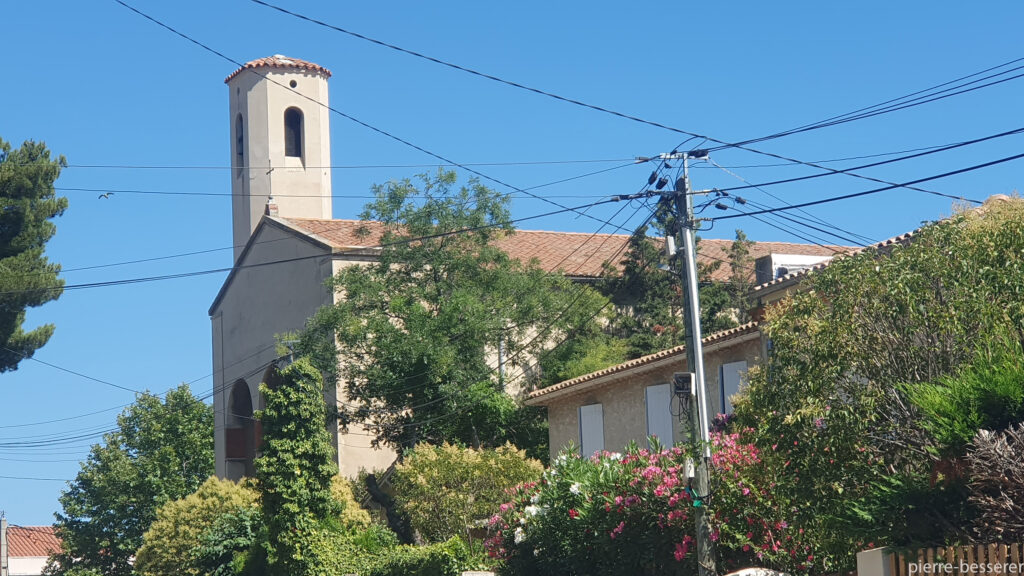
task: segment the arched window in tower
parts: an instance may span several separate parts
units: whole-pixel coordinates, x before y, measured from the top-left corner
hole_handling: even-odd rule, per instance
[[[303,132],[303,114],[298,108],[292,107],[286,110],[284,116],[285,138],[285,156],[302,158]]]
[[[241,177],[244,171],[245,164],[244,151],[244,135],[243,118],[241,114],[238,114],[236,119],[235,134],[235,149],[236,153],[235,157],[236,173],[236,177]]]

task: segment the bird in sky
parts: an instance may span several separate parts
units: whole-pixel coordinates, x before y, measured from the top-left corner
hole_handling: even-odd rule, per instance
[[[115,193],[111,192],[107,192],[109,193],[100,194],[97,199],[108,199]]]

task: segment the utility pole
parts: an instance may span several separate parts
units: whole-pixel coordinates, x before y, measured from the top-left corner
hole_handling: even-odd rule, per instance
[[[677,182],[674,198],[676,243],[682,250],[681,266],[679,272],[684,291],[685,348],[687,357],[687,371],[693,374],[694,404],[690,419],[694,435],[702,443],[701,454],[695,458],[695,491],[696,547],[699,576],[715,576],[717,572],[714,547],[706,507],[709,496],[709,467],[711,458],[707,394],[705,383],[697,271],[695,225],[693,214],[693,194],[690,188],[688,172],[688,160],[706,158],[709,153],[705,150],[695,150],[690,152],[662,155],[662,159],[675,159],[683,161],[683,177]]]

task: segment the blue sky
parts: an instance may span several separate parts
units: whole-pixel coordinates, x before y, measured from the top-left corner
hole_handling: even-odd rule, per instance
[[[970,7],[954,2],[645,3],[636,6],[607,2],[337,3],[279,0],[286,7],[357,32],[501,77],[725,141],[752,138],[858,109],[1024,56],[1018,37],[1024,6],[1008,1]],[[107,0],[6,3],[0,29],[7,55],[0,90],[0,137],[17,145],[27,139],[41,140],[70,163],[58,182],[60,188],[230,193],[227,77],[236,67]],[[480,166],[476,169],[515,186],[528,187],[624,164],[632,157],[670,151],[684,139],[679,134],[559,102],[410,57],[280,14],[246,0],[158,2],[131,1],[136,7],[241,62],[278,53],[313,61],[331,69],[331,104],[347,114],[460,163],[601,160],[605,162]],[[225,274],[67,292],[58,301],[29,312],[28,324],[57,323],[55,336],[36,358],[114,385],[161,392],[187,380],[198,395],[210,392],[211,350],[207,310]],[[95,192],[64,190],[71,204],[47,250],[73,284],[221,268],[231,265],[231,250],[146,263],[81,270],[71,269],[231,246],[229,197],[117,193],[105,200]],[[0,375],[0,476],[72,479],[97,432],[113,426],[117,410],[43,424],[131,403],[132,393],[29,360],[16,372]],[[940,145],[1024,127],[1020,79],[921,106],[755,145],[759,149],[803,160],[817,161]],[[372,184],[434,170],[437,160],[334,115],[332,122],[334,195],[365,196]],[[914,191],[897,190],[813,208],[826,221],[880,240],[950,213],[951,200]],[[874,177],[903,182],[1020,153],[1024,136],[1012,137],[863,171]],[[64,482],[0,478],[0,507],[14,524],[49,524]],[[573,206],[611,194],[637,192],[651,167],[637,164],[535,191]],[[1023,160],[921,185],[931,190],[981,199],[1021,188]],[[732,148],[714,153],[713,160],[753,183],[814,173],[807,167],[750,167],[779,161]],[[771,187],[770,191],[792,204],[877,187],[845,175]],[[704,236],[729,238],[738,226],[755,240],[801,241],[786,232],[740,217],[720,223]],[[529,228],[594,232],[595,221],[563,215],[529,222]],[[697,166],[691,175],[697,188],[739,185],[735,177],[714,167]],[[511,208],[516,218],[549,211],[550,204],[517,196]],[[365,199],[335,198],[335,217],[356,217]],[[66,444],[14,449],[3,444],[66,437]],[[780,202],[753,189],[749,199],[778,207]],[[589,213],[607,219],[617,208],[612,205]]]

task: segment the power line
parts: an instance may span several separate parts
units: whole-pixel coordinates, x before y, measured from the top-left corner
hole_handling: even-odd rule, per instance
[[[236,194],[229,192],[204,192],[125,189],[93,188],[63,187],[54,187],[58,191],[74,191],[96,193],[154,195],[211,197],[232,197]],[[527,191],[539,189],[604,173],[635,165],[639,162],[634,161],[599,170],[564,178],[541,184],[518,189],[520,192],[513,192],[509,195],[526,199],[544,199],[527,193]],[[347,199],[373,199],[378,197],[373,195],[355,195],[331,194],[330,198]],[[321,198],[326,196],[321,194],[285,194],[277,197],[298,198]],[[548,195],[544,198],[593,198],[593,195]],[[249,194],[249,196],[257,198],[263,197],[268,198],[274,195],[270,193],[265,194]],[[415,199],[428,198],[427,196],[408,196]],[[515,196],[521,193],[523,196]]]
[[[614,214],[606,220],[604,224],[596,230],[585,240],[553,266],[551,270],[561,270],[560,266],[574,254],[582,250],[584,246],[598,235],[605,226],[616,226],[610,222],[630,204],[626,203]],[[577,265],[573,272],[578,271],[593,255],[597,253],[612,236],[607,234],[601,243],[587,259]],[[398,394],[424,387],[428,383],[422,383],[395,390],[389,391],[390,394]],[[415,374],[404,376],[397,380],[406,381],[417,379],[430,373],[429,369]],[[628,245],[628,241],[623,243],[609,259],[613,260],[618,258]],[[426,404],[408,407],[408,409],[418,409],[436,403],[440,400],[433,400]],[[626,219],[625,224],[629,223],[644,206],[640,206],[630,217]],[[457,332],[451,340],[459,339],[465,335]],[[339,405],[351,410],[356,410],[343,402],[339,402]],[[588,289],[582,285],[579,289],[581,295]],[[558,273],[550,270],[544,276],[551,276]],[[520,325],[506,327],[510,330],[522,327]],[[383,413],[390,413],[388,410]]]
[[[1024,76],[1021,74],[958,91],[956,90],[1024,68],[1020,66],[937,92],[933,90],[1023,61],[1024,58],[1018,58],[1008,62],[893,99],[819,121],[769,135],[739,142],[742,145],[751,144],[858,120],[908,108],[943,99],[1009,81]]]
[[[149,165],[127,164],[68,164],[63,168],[103,169],[162,170],[256,170],[285,169],[289,166],[227,166],[205,165]],[[587,159],[565,160],[531,161],[477,162],[469,162],[460,164],[466,166],[512,166],[555,165],[622,162],[634,160],[630,158],[611,158],[609,159]],[[356,165],[306,166],[305,169],[328,169],[337,170],[368,169],[388,169],[453,167],[459,165],[431,163],[433,164],[378,164]]]
[[[758,190],[764,194],[781,202],[786,206],[790,205],[785,200],[757,185],[750,184],[746,179],[727,168],[720,166],[709,155],[706,160],[723,171],[750,186]],[[803,209],[798,210],[814,221],[825,226],[844,234],[861,238],[869,243],[874,243],[873,239],[845,229],[830,223]],[[860,241],[854,241],[854,244],[860,244]],[[849,238],[844,238],[844,241],[850,241]],[[837,239],[843,237],[836,235]],[[719,190],[721,193],[725,190]]]
[[[742,186],[729,187],[720,189],[722,191],[732,191],[753,188],[761,189],[768,186],[807,180],[828,176],[847,173],[853,170],[857,170],[879,166],[908,160],[996,139],[1024,133],[1023,127],[991,135],[940,147],[925,151],[890,159],[839,170],[829,173],[808,175],[755,184],[748,183]],[[954,199],[963,199],[980,205],[982,201],[964,198],[922,189],[921,191]]]
[[[74,416],[36,422],[16,424],[0,425],[0,429],[19,428],[37,426],[73,420],[121,409],[131,406],[133,402]],[[250,354],[222,368],[230,368],[261,354],[270,349],[276,347],[276,343],[261,348]],[[51,367],[93,381],[101,381],[100,379],[58,366],[51,363],[45,363]],[[226,389],[229,385],[225,384],[218,388],[216,386],[212,392],[197,397],[197,400],[204,401]],[[210,377],[214,374],[210,373],[183,383],[190,386]],[[166,396],[173,388],[158,394],[144,394],[155,397]],[[52,434],[43,434],[36,437],[50,436]],[[261,370],[267,367],[263,366]]]
[[[69,369],[47,362],[33,358],[29,358],[53,368],[59,370],[93,381],[118,388],[134,392],[141,395],[157,396],[147,392],[143,392],[125,387]],[[603,223],[601,227],[596,231],[583,243],[561,260],[556,267],[569,258],[576,252],[582,249],[584,245],[597,235],[604,226],[612,225],[611,220],[629,204],[623,204],[622,208],[614,215]],[[29,438],[48,438],[59,434],[66,438],[66,432],[22,437],[13,437],[9,440]],[[264,351],[273,346],[273,345],[263,348],[241,360],[234,362],[231,366],[237,365],[251,357]],[[104,433],[113,431],[113,429],[106,429],[84,437],[91,437]],[[0,448],[5,447],[12,447],[11,443],[0,442]],[[89,415],[125,407],[122,406],[88,414]],[[268,366],[261,366],[249,375],[261,371]],[[219,393],[215,390],[212,394],[199,398],[201,400]],[[222,392],[230,386],[225,383],[220,387]],[[77,417],[58,419],[52,422],[69,420]],[[199,380],[204,379],[210,375],[208,375],[188,383],[191,384]],[[30,443],[25,446],[35,446],[40,445],[39,443]],[[418,240],[418,238],[405,240],[406,242]],[[28,426],[34,424],[23,424],[18,426]],[[95,431],[95,428],[84,429],[85,430]],[[73,439],[82,439],[81,435]],[[602,243],[602,244],[608,240],[607,236]],[[44,443],[41,439],[39,442]]]
[[[70,480],[60,478],[44,477],[34,477],[14,476],[0,475],[0,479],[11,480],[43,481],[51,481],[70,482]]]
[[[62,268],[61,273],[88,270],[171,259],[189,256],[206,254],[214,252],[244,248],[246,244],[241,245],[201,250],[162,256],[139,259],[96,265],[83,266],[71,268]],[[74,188],[55,188],[59,190],[76,190],[94,192],[113,192],[156,194],[196,195],[220,195],[231,196],[231,193],[203,193],[121,190]],[[526,189],[536,189],[590,176],[621,168],[636,163],[632,163],[594,172],[590,172],[530,187]],[[548,197],[583,198],[593,198],[593,195],[567,195],[563,196],[550,196]],[[259,244],[284,240],[283,238],[257,242],[254,244]],[[20,274],[17,276],[25,276],[45,274],[45,272]],[[427,198],[427,196],[410,196],[410,198]],[[376,196],[367,196],[367,198],[376,198]],[[322,197],[319,195],[309,197]],[[305,197],[303,196],[289,196],[293,197]]]
[[[519,192],[525,193],[549,204],[564,209],[570,209],[562,204],[517,187],[472,168],[452,160],[382,129],[378,128],[363,121],[336,108],[319,101],[277,81],[266,74],[262,74],[253,68],[249,71],[272,83],[361,126],[381,135],[426,154],[441,161],[458,167],[477,176]],[[219,57],[244,69],[244,64],[227,56],[203,43],[144,13],[133,7],[122,0],[114,0],[115,2],[161,27]],[[600,221],[579,211],[573,210],[583,216]]]
[[[833,202],[877,193],[924,182],[935,180],[988,167],[1023,158],[1024,154],[1019,154],[992,161],[936,175],[910,181],[901,184],[897,184],[859,192],[791,205],[783,207],[754,211],[743,214],[720,216],[711,219],[714,221],[783,211]]]
[[[228,272],[234,270],[254,268],[313,259],[359,254],[364,254],[369,250],[374,250],[390,246],[446,237],[485,229],[505,226],[521,222],[569,212],[576,212],[589,207],[621,201],[621,196],[582,205],[511,220],[418,237],[406,238],[391,242],[349,250],[326,253],[321,253],[278,260],[180,273],[77,284],[70,284],[59,287],[19,290],[0,292],[0,295],[31,293],[60,290],[71,290],[107,287],[193,277]],[[600,222],[604,222],[594,217],[589,217]]]
[[[722,145],[712,150],[727,148],[736,148],[763,155],[834,172],[838,172],[826,167],[751,148],[745,143],[731,143],[617,111],[577,100],[508,80],[430,56],[373,38],[281,7],[262,0],[249,0],[255,3],[308,22],[384,47],[444,66],[513,87],[575,105],[655,127],[686,135],[693,138],[701,138]],[[855,177],[878,181],[850,172],[843,172]],[[1008,65],[1009,63],[992,68],[994,69]],[[985,71],[965,77],[968,78]],[[1011,62],[1018,62],[1022,58]],[[1014,79],[1022,75],[1007,79]]]

